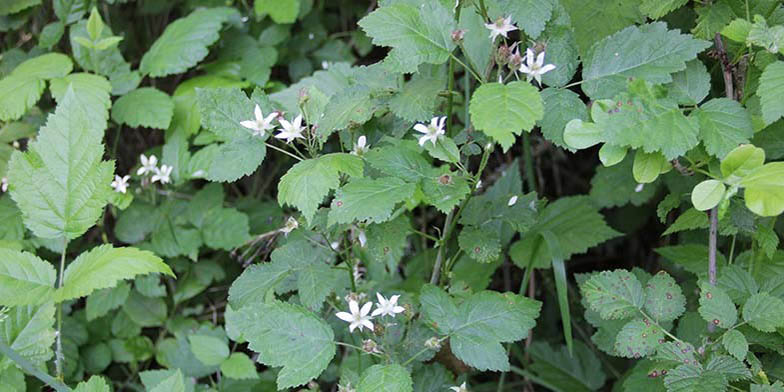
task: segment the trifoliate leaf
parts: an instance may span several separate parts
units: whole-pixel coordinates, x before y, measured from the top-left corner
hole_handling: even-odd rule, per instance
[[[45,80],[62,77],[71,72],[73,65],[69,57],[59,53],[49,53],[24,61],[7,76],[0,80],[0,121],[8,121],[18,119],[39,100],[45,87]]]
[[[344,173],[354,177],[363,177],[363,161],[358,156],[342,153],[334,153],[315,158],[301,161],[294,165],[281,179],[278,185],[278,201],[281,206],[288,204],[299,209],[308,221],[312,220],[314,214],[318,207],[331,190],[338,188],[339,184],[339,174]]]
[[[41,365],[53,357],[52,347],[55,341],[55,331],[53,327],[55,322],[55,306],[50,302],[39,306],[26,305],[13,307],[7,312],[7,316],[3,322],[3,327],[0,331],[0,342],[8,346],[21,356],[36,365]],[[0,368],[14,363],[9,358],[5,357],[0,360]]]
[[[513,82],[506,85],[499,83],[490,83],[484,84],[477,89],[472,96],[469,109],[472,121],[476,128],[499,142],[505,151],[515,143],[515,135],[520,135],[523,131],[530,132],[537,121],[542,120],[544,113],[544,107],[542,99],[537,89],[527,82]]]
[[[139,65],[139,70],[144,74],[148,74],[152,77],[160,77],[184,72],[197,64],[208,55],[208,47],[218,40],[221,24],[238,14],[234,8],[224,8],[199,9],[186,16],[175,21],[167,26],[163,33],[143,56]]]
[[[722,289],[712,286],[706,282],[701,282],[700,287],[699,307],[698,310],[703,319],[712,324],[718,327],[727,329],[733,326],[737,320],[737,310],[731,299]]]
[[[727,385],[727,380],[724,376],[717,372],[704,370],[697,365],[687,365],[685,364],[669,371],[665,377],[664,382],[668,392],[712,392],[725,390]]]
[[[372,366],[363,372],[357,387],[357,392],[413,392],[413,381],[408,370],[399,364],[379,365]]]
[[[89,121],[86,104],[70,89],[42,129],[37,139],[29,145],[28,151],[24,153],[17,151],[12,155],[8,173],[9,181],[14,184],[10,194],[22,212],[26,226],[41,238],[76,238],[92,226],[101,214],[111,191],[110,184],[114,168],[112,162],[102,161],[103,152],[103,126]]]
[[[220,364],[220,368],[223,375],[232,379],[258,379],[258,374],[254,363],[245,353],[237,352],[232,354]]]
[[[117,284],[117,286],[98,290],[89,295],[86,301],[85,311],[87,320],[90,321],[94,320],[105,315],[110,311],[124,304],[130,292],[130,285],[123,281]]]
[[[774,297],[764,292],[751,296],[746,302],[743,307],[743,319],[756,329],[765,332],[773,332],[778,328],[784,326],[784,302],[780,298]]]
[[[697,105],[705,99],[709,93],[710,87],[710,75],[701,60],[693,60],[686,63],[686,69],[672,74],[673,81],[665,86],[669,89],[669,96],[673,98],[681,105]]]
[[[111,390],[109,386],[106,382],[104,378],[100,376],[92,376],[88,381],[84,381],[79,383],[74,390],[74,392],[108,392]]]
[[[653,19],[657,19],[662,17],[674,10],[686,4],[689,0],[643,0],[642,4],[640,4],[640,11]]]
[[[724,197],[726,186],[721,181],[715,180],[705,180],[695,186],[691,194],[691,201],[697,211],[707,211],[718,205]]]
[[[640,358],[652,354],[660,343],[660,340],[664,338],[664,334],[661,328],[656,324],[647,319],[636,319],[627,323],[620,331],[616,337],[615,351],[619,356],[627,358]]]
[[[584,121],[588,121],[588,111],[578,94],[568,89],[548,88],[541,91],[541,95],[544,105],[544,116],[538,123],[544,137],[560,147],[568,148],[569,147],[564,141],[564,130],[566,125],[575,118]]]
[[[575,341],[572,355],[564,344],[555,348],[544,342],[534,342],[527,351],[533,359],[533,363],[528,365],[528,369],[551,385],[562,391],[591,391],[599,389],[604,385],[606,376],[601,367],[601,363],[593,352],[586,345],[579,341]]]
[[[134,128],[139,127],[143,127],[161,129],[168,129],[173,115],[174,107],[174,103],[171,98],[166,93],[151,87],[144,87],[132,91],[119,98],[114,104],[111,114],[113,120],[119,124],[124,124]]]
[[[51,300],[56,279],[56,272],[50,263],[39,258],[31,253],[0,248],[0,304],[7,306],[32,305],[38,305]]]
[[[748,143],[754,132],[748,111],[739,102],[726,98],[718,98],[708,101],[693,112],[699,120],[700,128],[700,138],[705,145],[707,152],[721,159],[740,144]]]
[[[270,367],[282,367],[277,377],[277,388],[281,389],[299,386],[320,375],[335,355],[336,350],[332,328],[326,323],[314,314],[299,306],[280,302],[266,303],[256,302],[226,315],[226,323],[236,330],[240,330],[249,343],[249,348],[258,353],[258,361]],[[279,355],[283,351],[287,355]]]
[[[603,271],[597,274],[581,285],[581,291],[591,310],[598,312],[605,319],[620,319],[632,317],[639,314],[645,302],[645,294],[639,280],[632,274],[625,270],[616,270],[612,271]]]
[[[355,221],[365,221],[371,223],[380,223],[388,220],[397,204],[411,197],[416,189],[415,185],[393,177],[383,177],[378,179],[360,178],[355,178],[338,190],[331,205],[328,220],[330,226],[336,223],[351,223]]]
[[[784,62],[777,61],[767,66],[760,77],[759,86],[757,90],[757,94],[760,98],[763,118],[766,124],[770,124],[780,118],[784,115]]]
[[[57,291],[55,295],[58,301],[78,298],[87,295],[96,290],[115,286],[119,280],[131,279],[136,276],[151,273],[162,273],[174,277],[174,273],[161,259],[150,252],[128,247],[124,248],[114,248],[110,244],[102,245],[80,255],[65,269],[63,284]]]
[[[762,216],[775,216],[784,212],[784,162],[772,162],[764,165],[752,171],[740,181],[740,185],[746,188],[744,196],[747,208],[756,214]]]
[[[213,336],[193,334],[188,336],[191,350],[199,361],[208,366],[216,366],[220,364],[229,357],[230,353],[227,343],[222,339]]]
[[[649,315],[659,323],[673,321],[682,315],[685,310],[686,299],[682,293],[681,288],[670,275],[662,270],[651,278],[645,285],[645,309]]]
[[[739,360],[744,360],[748,351],[748,343],[744,335],[739,331],[735,329],[725,332],[722,338],[722,344],[729,354]]]
[[[683,34],[676,30],[668,30],[665,22],[656,22],[639,26],[631,26],[604,39],[595,45],[586,56],[582,75],[584,82],[581,87],[592,99],[609,98],[620,92],[625,90],[628,78],[639,78],[654,83],[667,83],[673,80],[671,74],[686,69],[686,62],[695,59],[696,55],[711,45],[709,42],[698,40],[687,34]],[[628,48],[621,53],[619,48]]]
[[[500,255],[501,249],[500,239],[497,234],[485,229],[472,227],[464,227],[458,238],[459,245],[463,252],[473,259],[479,262],[485,263],[494,261]]]

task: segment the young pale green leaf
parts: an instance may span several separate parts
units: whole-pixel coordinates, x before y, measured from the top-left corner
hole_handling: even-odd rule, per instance
[[[760,83],[756,93],[760,98],[763,118],[766,124],[770,124],[784,116],[784,61],[777,61],[768,65],[763,72],[760,78]]]
[[[743,319],[756,329],[765,332],[773,332],[778,328],[784,326],[784,302],[780,298],[774,297],[765,292],[761,292],[751,296],[746,302],[743,307]]]
[[[50,263],[39,258],[31,253],[8,249],[0,248],[0,304],[7,306],[32,305],[38,305],[51,300],[56,279],[56,271]]]
[[[759,167],[751,172],[741,180],[740,185],[746,188],[744,196],[747,208],[756,214],[762,216],[775,216],[784,212],[784,162],[772,162]]]
[[[660,271],[645,283],[645,309],[649,315],[659,323],[673,321],[682,315],[685,310],[686,299],[682,292],[680,287],[670,275],[663,271]]]
[[[598,312],[603,319],[620,319],[632,317],[638,315],[645,302],[645,293],[638,279],[628,271],[619,269],[612,271],[603,271],[597,274],[581,285],[581,291],[591,310]]]
[[[319,205],[331,190],[338,188],[339,184],[339,174],[344,173],[354,177],[362,177],[364,165],[362,159],[356,156],[344,153],[334,153],[321,156],[317,158],[304,160],[297,163],[282,177],[278,185],[278,202],[282,206],[287,204],[300,210],[307,220],[311,221]]]
[[[691,194],[691,200],[696,210],[701,211],[709,210],[719,204],[724,197],[726,186],[721,181],[715,180],[704,180],[694,187]]]
[[[602,163],[604,167],[610,167],[615,165],[623,161],[626,156],[628,151],[628,147],[617,146],[610,144],[604,143],[600,149],[599,154],[599,158]]]
[[[71,72],[73,65],[69,57],[58,53],[49,53],[25,61],[15,68],[11,74],[0,80],[0,121],[8,121],[18,119],[39,100],[46,85],[45,80],[62,77]]]
[[[739,360],[745,360],[749,345],[745,336],[739,330],[734,329],[726,332],[722,337],[722,344],[729,354]]]
[[[696,105],[703,101],[708,96],[710,88],[710,75],[702,61],[696,59],[688,62],[685,70],[680,71],[672,75],[673,81],[665,86],[669,91],[669,96],[676,99],[679,104],[684,105]]]
[[[741,104],[728,98],[715,98],[700,106],[694,113],[699,120],[700,128],[700,138],[709,153],[721,159],[729,153],[740,144],[748,143],[750,138],[754,136],[754,131],[749,113]]]
[[[9,180],[14,186],[10,192],[23,214],[26,226],[41,238],[76,238],[93,225],[100,215],[111,191],[110,184],[114,168],[112,162],[102,161],[103,152],[103,126],[90,121],[87,112],[89,108],[70,88],[53,114],[49,116],[47,123],[40,131],[37,139],[30,144],[27,153],[15,151],[10,161],[8,174]]]
[[[484,84],[477,89],[472,96],[469,108],[472,121],[476,128],[499,142],[505,151],[515,143],[515,135],[520,135],[522,131],[529,132],[538,120],[542,120],[544,113],[544,106],[541,96],[535,87],[528,83],[517,81],[506,85],[499,83],[490,83]]]
[[[109,386],[103,377],[99,376],[93,376],[87,381],[83,381],[78,384],[74,390],[74,392],[110,392],[111,390]]]
[[[143,127],[159,129],[168,129],[171,121],[174,110],[174,103],[171,98],[165,93],[157,89],[150,87],[144,87],[132,91],[124,95],[117,100],[112,108],[111,115],[112,119],[119,124],[124,124],[134,128],[139,127]]]
[[[232,379],[244,380],[253,379],[257,379],[258,375],[255,364],[246,354],[239,352],[233,353],[225,360],[220,364],[220,368],[223,375]]]
[[[395,206],[399,203],[411,197],[416,189],[415,185],[396,178],[388,177],[383,177],[378,179],[360,178],[355,178],[336,192],[329,214],[328,221],[330,226],[336,223],[351,223],[355,221],[366,221],[372,223],[380,223],[388,220]]]
[[[762,149],[749,144],[745,144],[737,147],[732,150],[722,159],[720,167],[723,177],[734,183],[746,176],[751,172],[763,166],[765,159],[765,151]]]
[[[660,174],[665,172],[671,168],[669,161],[659,152],[647,153],[642,150],[636,150],[632,168],[633,177],[638,183],[645,184],[654,182]]]
[[[567,123],[563,132],[563,141],[567,146],[577,150],[589,148],[604,141],[602,129],[594,123],[584,121],[580,119],[573,119]]]
[[[227,343],[222,339],[208,335],[199,335],[196,334],[188,336],[191,350],[197,359],[207,366],[216,366],[220,364],[229,357],[230,353]]]
[[[110,94],[112,87],[110,83],[105,77],[98,75],[86,73],[73,73],[63,77],[50,80],[50,92],[57,102],[61,103],[68,89],[71,88],[76,95],[82,102],[86,110],[88,118],[91,123],[97,124],[102,129],[106,127],[109,115],[108,111],[111,106],[111,99]]]
[[[703,319],[712,324],[718,327],[727,329],[733,326],[737,320],[737,309],[729,296],[722,289],[712,286],[706,282],[701,282],[700,287],[699,307],[698,310]]]
[[[653,323],[646,319],[636,319],[629,322],[621,329],[616,337],[615,346],[614,346],[616,354],[622,357],[629,358],[639,358],[644,357],[655,352],[657,347],[660,343],[660,340],[664,338],[664,334],[662,330],[657,324]]]
[[[226,7],[198,9],[187,16],[179,19],[168,25],[163,33],[143,56],[139,65],[139,71],[152,77],[160,77],[184,72],[198,63],[208,55],[208,47],[219,39],[219,31],[223,23],[238,14],[235,9]]]
[[[413,381],[408,370],[399,364],[380,365],[373,365],[363,372],[357,388],[357,392],[413,392]]]
[[[263,16],[268,14],[275,23],[280,24],[290,24],[296,21],[298,15],[300,10],[300,0],[261,0],[254,2],[255,15]]]
[[[733,41],[740,43],[745,43],[750,32],[752,27],[752,23],[744,18],[736,18],[721,30],[721,35]]]
[[[639,78],[654,83],[666,83],[672,81],[671,74],[686,69],[686,62],[692,60],[702,51],[710,46],[709,42],[698,40],[687,34],[682,34],[677,30],[668,30],[665,22],[656,22],[639,26],[631,26],[602,40],[593,47],[585,58],[582,89],[593,99],[610,98],[625,89],[628,77]],[[619,48],[628,48],[621,52]]]
[[[726,378],[721,374],[715,371],[704,370],[698,364],[683,364],[669,371],[664,379],[664,384],[669,392],[709,392],[722,391],[726,390],[728,382]]]
[[[280,302],[266,303],[256,302],[226,315],[227,325],[236,330],[242,331],[243,336],[249,343],[249,348],[259,354],[258,361],[272,367],[282,367],[277,376],[277,388],[281,389],[299,386],[320,375],[335,355],[336,350],[332,328],[326,323],[314,314],[299,306]],[[287,355],[279,355],[284,351]]]
[[[115,286],[120,280],[131,279],[136,276],[151,273],[161,273],[174,277],[172,270],[161,259],[150,252],[129,247],[125,248],[115,248],[109,244],[105,244],[83,253],[66,268],[62,287],[58,288],[55,294],[56,301],[61,301],[78,298],[87,295],[96,290]]]
[[[7,316],[3,322],[3,328],[0,328],[0,342],[8,346],[21,356],[37,366],[42,365],[53,356],[52,348],[55,341],[55,331],[53,327],[55,320],[55,307],[51,301],[40,306],[27,305],[13,307],[7,312]],[[0,367],[5,367],[13,363],[9,358],[3,356],[0,360]]]

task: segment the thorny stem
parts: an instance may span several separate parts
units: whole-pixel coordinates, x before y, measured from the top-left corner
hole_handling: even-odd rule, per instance
[[[56,375],[58,379],[63,380],[63,367],[62,363],[64,359],[62,347],[62,310],[63,305],[62,302],[58,304],[57,313],[56,351],[55,358]],[[63,241],[63,246],[59,269],[58,290],[63,286],[66,252],[68,241],[66,237]]]
[[[0,342],[0,353],[8,357],[9,358],[29,374],[37,378],[58,392],[67,392],[72,390],[59,380],[42,371],[3,342]]]

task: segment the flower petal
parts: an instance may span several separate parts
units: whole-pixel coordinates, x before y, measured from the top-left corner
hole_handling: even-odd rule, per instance
[[[387,303],[387,302],[386,298],[382,296],[378,291],[376,294],[377,295],[378,303],[379,306],[382,306]]]
[[[365,316],[369,313],[373,305],[373,303],[371,302],[367,302],[369,303],[364,304],[360,310],[360,316],[364,317]]]
[[[541,68],[544,64],[545,52],[543,51],[537,55],[536,64],[540,66]]]
[[[259,105],[257,104],[256,104],[254,109],[254,113],[256,121],[262,121],[263,119],[263,114]]]
[[[372,317],[376,317],[384,313],[384,309],[383,309],[379,307],[373,311],[371,315]]]
[[[241,125],[246,128],[253,130],[259,131],[258,123],[255,121],[247,120],[245,121],[241,121],[240,124]]]
[[[526,50],[526,62],[529,67],[531,67],[534,63],[534,53],[532,49],[528,48]]]
[[[372,331],[374,328],[374,327],[373,323],[369,320],[365,319],[360,321],[360,325],[362,325],[366,327],[370,330]]]
[[[423,124],[419,123],[414,125],[413,129],[418,132],[425,134],[429,133],[428,127]]]
[[[349,302],[349,308],[352,315],[356,315],[360,313],[359,310],[359,306],[357,301],[351,300]]]
[[[547,64],[542,67],[539,72],[541,73],[539,74],[543,74],[550,71],[555,69],[556,67],[555,65],[551,64]]]
[[[342,320],[348,322],[353,322],[353,317],[350,313],[346,312],[338,312],[335,316]]]

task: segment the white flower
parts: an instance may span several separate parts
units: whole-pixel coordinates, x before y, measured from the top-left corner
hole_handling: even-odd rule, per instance
[[[475,189],[478,190],[482,188],[482,180],[478,180],[478,182],[476,184]]]
[[[149,158],[142,153],[140,156],[141,167],[137,171],[137,175],[141,176],[142,175],[155,172],[157,169],[157,158],[155,155],[151,155]]]
[[[486,28],[490,29],[490,37],[492,43],[499,34],[505,38],[509,38],[508,37],[507,33],[518,29],[511,22],[511,16],[504,18],[500,17],[493,23],[485,24]]]
[[[348,382],[345,386],[341,385],[338,385],[338,392],[356,392],[356,389],[353,388],[350,382]]]
[[[298,228],[298,221],[293,217],[289,217],[283,227],[278,230],[283,233],[287,236],[289,233]]]
[[[639,183],[635,188],[634,192],[638,193],[644,190],[644,185],[643,183]]]
[[[400,296],[396,295],[391,296],[388,300],[379,293],[377,293],[377,300],[378,298],[377,308],[373,311],[372,316],[384,316],[388,315],[393,317],[397,314],[405,311],[405,308],[396,304]]]
[[[7,192],[9,185],[8,178],[6,177],[2,177],[0,180],[0,190],[3,192]]]
[[[520,71],[526,74],[528,82],[529,81],[534,78],[541,86],[541,75],[542,75],[556,68],[553,64],[544,65],[545,52],[543,51],[539,53],[534,61],[534,51],[529,48],[526,51],[526,63],[520,65]]]
[[[298,115],[291,123],[283,118],[279,119],[280,126],[284,127],[279,129],[279,133],[274,137],[280,139],[285,139],[287,144],[294,140],[298,138],[305,138],[302,134],[304,127],[300,124],[302,124],[302,115]]]
[[[366,152],[369,148],[369,144],[367,144],[367,141],[366,136],[362,135],[358,139],[351,154],[356,155],[361,155]]]
[[[434,350],[440,350],[441,348],[441,342],[438,338],[434,336],[425,341],[424,346],[429,349]]]
[[[155,174],[152,176],[151,181],[153,183],[160,181],[161,184],[166,184],[171,182],[170,176],[173,169],[173,166],[164,165],[159,168],[155,168]]]
[[[363,279],[364,274],[367,270],[363,267],[361,267],[359,263],[355,263],[352,269],[352,271],[353,277],[355,281],[359,281]]]
[[[515,195],[509,198],[507,205],[511,207],[512,206],[517,203],[518,197],[519,196]]]
[[[273,129],[272,121],[279,115],[275,112],[269,114],[265,118],[260,107],[256,104],[254,111],[255,120],[240,121],[240,124],[244,127],[253,130],[253,136],[264,136],[265,131]]]
[[[433,117],[431,120],[430,125],[426,125],[419,123],[414,126],[414,130],[423,134],[425,134],[419,138],[419,145],[422,146],[429,140],[433,143],[434,147],[436,145],[437,141],[440,136],[445,134],[444,126],[445,126],[446,117]]]
[[[111,183],[111,187],[117,192],[125,194],[127,190],[128,184],[129,179],[130,181],[130,176],[128,175],[121,177],[119,175],[115,175],[115,180]]]
[[[352,299],[349,302],[350,313],[346,312],[339,312],[335,315],[342,320],[350,323],[349,328],[352,333],[358,326],[361,332],[365,328],[372,330],[374,327],[371,321],[372,317],[368,315],[372,307],[372,302],[365,303],[360,309],[358,302]]]
[[[327,70],[329,68],[329,64],[325,59],[323,62],[322,60],[321,66],[323,70]]]
[[[360,244],[362,248],[366,247],[367,241],[367,237],[365,231],[361,228],[357,228],[356,233],[356,238]]]
[[[465,381],[460,386],[456,386],[450,387],[450,391],[451,390],[455,392],[469,392]]]

